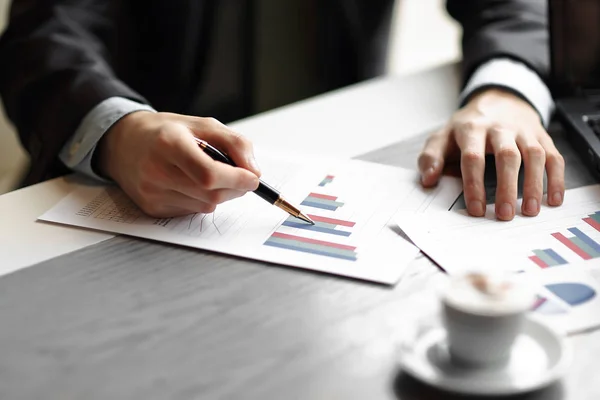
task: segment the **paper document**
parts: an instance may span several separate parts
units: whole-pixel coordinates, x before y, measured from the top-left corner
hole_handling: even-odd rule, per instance
[[[600,184],[566,191],[564,204],[559,207],[551,207],[543,206],[539,215],[535,217],[526,217],[518,215],[512,221],[504,222],[496,220],[493,209],[494,205],[489,206],[485,217],[479,218],[468,216],[465,210],[446,213],[431,213],[425,218],[415,218],[411,215],[399,215],[398,223],[412,241],[449,273],[481,266],[489,268],[523,272],[590,260],[600,257]]]
[[[505,270],[528,274],[532,282],[546,285],[541,288],[536,311],[571,333],[600,326],[600,300],[597,295],[598,283],[594,276],[600,278],[600,218],[600,184],[566,191],[563,205],[559,207],[544,206],[537,217],[516,216],[513,221],[505,222],[496,220],[493,205],[488,206],[486,216],[482,218],[469,217],[465,210],[449,212],[431,212],[424,218],[399,214],[398,219],[399,226],[414,243],[441,267],[451,274],[471,269]],[[564,283],[549,289],[546,284]],[[570,303],[574,297],[581,300]]]
[[[425,190],[418,184],[418,175],[412,171],[354,160],[348,161],[307,159],[295,160],[265,154],[259,157],[264,181],[280,190],[287,199],[298,206],[317,223],[313,226],[294,218],[251,193],[220,205],[213,214],[196,214],[175,218],[156,219],[145,216],[117,187],[95,186],[82,186],[42,216],[41,220],[130,235],[275,263],[389,284],[394,284],[401,276],[406,265],[418,254],[419,249],[400,237],[394,217],[398,213],[422,213],[433,210],[447,210],[461,192],[460,181],[448,177],[435,189]]]
[[[533,315],[551,324],[558,330],[570,334],[574,334],[598,328],[600,327],[600,271],[598,262],[592,262],[596,265],[580,264],[569,266],[558,266],[541,272],[528,274],[527,278],[540,287],[531,311]]]

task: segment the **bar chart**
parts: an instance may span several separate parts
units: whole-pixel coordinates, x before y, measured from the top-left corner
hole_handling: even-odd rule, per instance
[[[315,232],[328,233],[326,234],[348,237],[353,233],[347,228],[352,228],[355,224],[354,222],[319,216],[311,214],[307,214],[315,223],[315,225],[311,225],[299,220],[294,217],[290,217],[281,225],[296,228]]]
[[[386,167],[385,171],[375,164],[361,162],[352,168],[333,166],[306,177],[305,186],[293,185],[286,191],[291,202],[298,204],[298,208],[313,221],[314,225],[295,218],[277,213],[279,219],[260,240],[262,247],[259,252],[269,257],[289,263],[309,265],[319,270],[334,271],[338,274],[360,278],[366,275],[375,280],[398,279],[404,269],[398,267],[397,257],[412,260],[419,249],[399,235],[395,218],[398,213],[422,214],[428,210],[446,211],[462,191],[460,182],[450,179],[445,179],[446,184],[427,191],[415,182],[416,173],[411,170],[402,171],[403,178],[395,177],[399,170],[394,167]],[[309,170],[310,166],[304,163],[302,167]]]
[[[337,201],[338,197],[329,195],[311,192],[301,203],[301,205],[326,210],[332,211],[336,211],[340,206],[341,208],[345,203]]]
[[[540,316],[547,322],[553,325],[560,330],[573,333],[586,330],[592,327],[600,325],[600,299],[598,295],[600,280],[600,270],[563,266],[536,273],[529,278],[531,283],[537,286],[537,294],[530,311]]]
[[[358,257],[356,246],[352,245],[352,238],[358,222],[342,217],[353,215],[352,207],[345,209],[346,213],[339,211],[345,204],[333,193],[345,192],[339,181],[334,182],[334,175],[327,175],[318,185],[318,192],[310,192],[300,204],[306,208],[306,213],[313,221],[314,225],[310,224],[291,216],[284,220],[272,235],[263,243],[267,246],[276,247],[316,255],[329,257],[347,261],[357,261]],[[361,202],[352,205],[362,210]],[[313,213],[307,211],[314,209]]]
[[[585,222],[596,230],[600,232],[600,211],[598,211],[593,214],[591,214],[586,218],[583,219],[584,223]]]
[[[275,232],[266,240],[265,245],[319,255],[352,261],[357,261],[356,247],[320,240],[288,234],[280,232]]]
[[[543,250],[535,250],[533,251],[535,255],[528,257],[533,261],[541,268],[546,268],[552,266],[563,265],[567,264],[567,261],[559,255],[552,249],[548,248]]]
[[[328,175],[320,182],[319,186],[322,187],[324,187],[328,185],[330,183],[332,183],[335,177],[332,175]]]
[[[596,296],[596,291],[590,286],[584,283],[576,282],[560,282],[556,283],[551,283],[544,286],[551,294],[547,296],[538,294],[531,310],[544,315],[554,315],[567,314],[570,308],[581,306],[593,300]],[[550,296],[555,297],[553,299],[548,296]]]
[[[562,256],[558,253],[570,253],[581,260],[590,260],[600,257],[600,243],[589,235],[592,233],[586,233],[577,227],[570,227],[565,230],[570,233],[553,232],[551,235],[556,241],[556,246],[552,248],[539,249],[533,250],[533,255],[529,255],[529,259],[541,268],[547,268],[561,265],[565,265],[569,263],[566,259],[566,255]],[[600,232],[600,211],[595,212],[582,219],[584,223],[593,228],[596,232]]]

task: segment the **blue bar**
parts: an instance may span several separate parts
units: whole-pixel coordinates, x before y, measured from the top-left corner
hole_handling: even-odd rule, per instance
[[[581,240],[586,244],[592,248],[597,252],[600,253],[600,245],[595,241],[580,230],[577,228],[569,228],[568,230]]]
[[[305,223],[293,222],[285,220],[282,225],[290,227],[296,228],[325,233],[341,236],[348,237],[351,235],[351,232],[342,231],[324,227],[316,225],[310,225]]]
[[[596,293],[594,289],[587,285],[579,283],[558,283],[556,284],[552,284],[546,285],[546,288],[565,302],[572,306],[576,306],[585,303],[595,297]]]
[[[264,244],[269,246],[298,251],[319,255],[337,258],[346,260],[355,261],[357,260],[356,256],[347,256],[314,249],[304,248],[295,246],[290,244],[286,244],[274,242],[267,240]]]
[[[319,208],[332,211],[338,210],[336,209],[339,207],[330,205],[319,203],[309,201],[305,200],[300,204],[303,205],[308,206],[316,208]]]
[[[543,250],[546,254],[556,261],[559,265],[564,265],[569,263],[552,249],[546,249],[544,250]]]

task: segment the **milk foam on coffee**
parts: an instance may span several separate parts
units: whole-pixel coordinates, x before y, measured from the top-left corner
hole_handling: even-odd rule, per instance
[[[480,314],[499,315],[526,311],[533,303],[533,294],[528,286],[517,280],[502,274],[472,272],[452,278],[444,297],[447,304],[461,310]]]

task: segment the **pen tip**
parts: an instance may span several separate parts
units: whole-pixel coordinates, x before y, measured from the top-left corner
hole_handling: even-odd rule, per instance
[[[315,225],[314,221],[304,214],[302,213],[300,213],[298,217],[308,223],[312,225]]]

